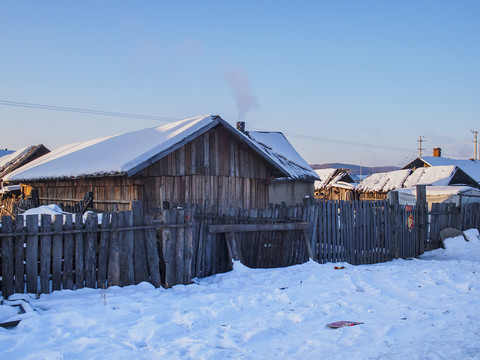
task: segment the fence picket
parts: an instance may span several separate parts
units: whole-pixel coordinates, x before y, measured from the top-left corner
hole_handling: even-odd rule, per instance
[[[46,294],[50,293],[50,275],[51,256],[52,236],[43,234],[40,241],[41,246],[40,269],[40,292]],[[41,214],[41,228],[42,232],[51,232],[52,227],[51,216],[46,214]]]
[[[27,215],[26,218],[27,231],[30,235],[27,236],[26,255],[26,271],[27,293],[33,294],[37,294],[38,280],[38,215]]]
[[[63,274],[63,289],[73,289],[74,283],[73,269],[74,247],[74,237],[73,233],[69,233],[69,231],[73,230],[73,219],[71,214],[67,214],[69,215],[65,215],[65,220],[64,229],[67,233],[65,234],[64,241],[64,251]]]
[[[84,282],[85,278],[84,273],[84,234],[81,232],[77,232],[75,235],[75,280],[76,288],[79,289],[84,287]],[[75,230],[83,230],[83,219],[82,214],[78,213],[75,216]]]
[[[25,292],[25,268],[24,264],[25,258],[25,253],[24,249],[25,243],[25,235],[17,235],[15,238],[15,292],[20,293]],[[21,215],[17,215],[14,225],[14,232],[17,234],[21,234],[23,230],[24,226],[24,217]]]
[[[2,274],[2,294],[4,298],[9,298],[7,297],[14,293],[14,253],[13,238],[10,236],[2,237],[1,246]],[[2,216],[2,233],[5,234],[12,233],[13,228],[13,224],[11,216]]]
[[[118,213],[112,213],[110,221],[110,229],[111,231],[109,248],[108,263],[107,273],[108,278],[107,282],[108,286],[120,286],[120,249],[119,234],[117,230],[118,226]]]
[[[140,230],[134,230],[133,235],[134,240],[133,247],[134,275],[135,281],[135,285],[143,281],[148,281],[148,270],[146,248],[144,233],[144,231]],[[130,209],[133,215],[133,226],[140,226],[144,224],[143,203],[144,202],[136,200],[138,201],[133,201],[130,205]]]
[[[59,233],[64,229],[63,228],[63,215],[55,215],[53,223],[53,231],[58,233],[53,235],[52,242],[52,291],[61,290],[62,286],[62,269],[63,247],[63,235]]]
[[[107,287],[107,274],[108,254],[108,250],[110,237],[110,233],[108,230],[110,226],[110,214],[105,212],[102,216],[102,220],[101,229],[103,230],[100,235],[100,241],[98,253],[98,258],[97,281],[97,288],[104,289]]]
[[[97,234],[95,231],[98,225],[97,215],[93,213],[88,213],[86,220],[86,229],[91,231],[87,232],[86,238],[85,259],[85,286],[91,288],[96,288],[96,260]]]

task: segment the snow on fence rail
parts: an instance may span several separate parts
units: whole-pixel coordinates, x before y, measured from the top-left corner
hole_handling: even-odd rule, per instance
[[[8,216],[2,218],[3,224],[0,235],[1,253],[2,296],[6,297],[14,292],[45,293],[60,289],[99,288],[115,285],[123,286],[147,281],[156,286],[170,287],[176,284],[189,284],[194,277],[204,277],[231,270],[231,264],[226,233],[209,231],[211,225],[236,224],[308,224],[308,226],[270,226],[272,231],[240,231],[235,234],[235,246],[244,264],[250,267],[282,267],[305,262],[311,257],[318,262],[348,262],[352,264],[368,264],[386,261],[396,258],[410,258],[421,254],[426,247],[438,246],[435,230],[442,227],[434,210],[430,215],[430,239],[427,234],[427,216],[418,209],[426,211],[426,206],[402,206],[394,201],[316,201],[311,199],[302,206],[284,207],[278,206],[267,209],[251,209],[227,208],[204,205],[188,205],[163,211],[159,219],[143,216],[141,202],[132,202],[132,211],[104,214],[102,223],[98,224],[95,214],[89,214],[84,221],[82,214],[54,216],[43,215],[39,227],[37,215],[17,216],[15,220]],[[465,226],[478,228],[480,220],[478,209],[470,206],[452,218],[460,218]],[[455,227],[452,221],[448,225]]]

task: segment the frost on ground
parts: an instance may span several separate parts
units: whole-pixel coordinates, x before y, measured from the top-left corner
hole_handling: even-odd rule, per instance
[[[107,290],[82,289],[74,292],[66,290],[36,298],[15,294],[12,299],[26,298],[34,310],[17,316],[10,306],[0,305],[0,321],[23,318],[15,329],[0,329],[0,353],[2,359],[155,359],[163,358],[226,359],[480,359],[480,279],[480,243],[477,230],[467,231],[468,243],[461,237],[446,240],[447,249],[434,250],[415,260],[398,260],[382,264],[355,266],[344,263],[345,269],[335,270],[334,265],[311,262],[302,265],[276,269],[250,269],[236,262],[233,272],[196,280],[196,284],[168,289],[156,289],[145,283],[124,288],[112,287]],[[338,320],[361,321],[365,324],[333,330],[325,325]]]

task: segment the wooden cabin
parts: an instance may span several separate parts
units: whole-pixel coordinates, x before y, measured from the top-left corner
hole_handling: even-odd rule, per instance
[[[345,169],[328,168],[326,169],[321,169],[315,170],[320,179],[321,180],[315,182],[315,199],[340,200],[346,200],[351,201],[356,200],[356,194],[355,190],[356,184],[352,177],[348,173]]]
[[[93,193],[94,208],[100,211],[127,210],[132,200],[143,200],[145,213],[154,213],[166,203],[191,203],[202,204],[207,200],[210,205],[252,208],[266,208],[269,204],[269,186],[274,178],[287,175],[282,166],[271,159],[252,141],[218,116],[208,115],[166,124],[158,127],[141,130],[125,134],[68,145],[54,151],[23,168],[18,169],[6,177],[9,182],[26,184],[36,189],[41,204],[73,204],[81,200],[88,191]]]

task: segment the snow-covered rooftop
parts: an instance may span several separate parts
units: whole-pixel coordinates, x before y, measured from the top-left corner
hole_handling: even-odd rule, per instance
[[[247,136],[252,140],[259,145],[262,150],[268,156],[275,162],[280,163],[284,170],[289,174],[289,178],[296,179],[311,180],[315,180],[319,179],[316,173],[294,148],[281,132],[265,132],[249,131]]]
[[[411,173],[411,169],[404,169],[390,172],[373,174],[364,180],[357,186],[357,190],[365,192],[374,192],[385,193],[396,189],[412,187],[419,185],[446,186],[448,185],[457,184],[466,180],[466,184],[474,186],[474,181],[470,178],[456,166],[440,166],[424,167],[418,168]],[[451,183],[457,173],[463,174],[461,178],[457,176],[457,182]]]
[[[6,167],[9,165],[16,159],[29,151],[33,146],[28,146],[20,149],[16,151],[10,153],[1,157],[0,158],[0,171],[1,171]]]
[[[40,144],[41,145],[33,145],[24,147],[16,151],[10,153],[0,158],[0,178],[3,178],[7,173],[11,172],[22,165],[30,159],[36,153],[36,157],[40,156],[49,151],[44,146]]]
[[[170,123],[156,127],[139,130],[119,135],[112,136],[66,145],[47,154],[31,162],[7,175],[3,180],[18,181],[92,176],[109,175],[133,175],[155,161],[177,149],[198,135],[207,131],[220,123],[227,127],[233,134],[250,145],[256,152],[283,174],[287,174],[283,170],[284,166],[278,163],[278,159],[265,155],[265,150],[244,136],[218,116],[206,115]]]
[[[459,167],[461,169],[476,181],[480,184],[480,161],[478,160],[457,159],[453,159],[442,157],[425,156],[416,159],[422,161],[431,166],[445,166],[450,165]]]
[[[395,189],[401,188],[409,175],[411,171],[409,168],[404,170],[398,170],[389,172],[379,173],[375,173],[371,175],[362,181],[356,188],[359,191],[368,192],[372,192],[385,193]]]
[[[424,167],[416,169],[406,180],[403,187],[412,187],[418,185],[425,185],[444,186],[448,186],[455,173],[457,169],[455,166],[451,165],[452,166],[442,166]]]
[[[315,181],[315,189],[317,190],[322,189],[326,189],[333,186],[351,189],[355,188],[355,184],[343,181],[348,174],[346,170],[334,168],[328,168],[324,169],[319,169],[315,170],[320,179],[319,181]]]

